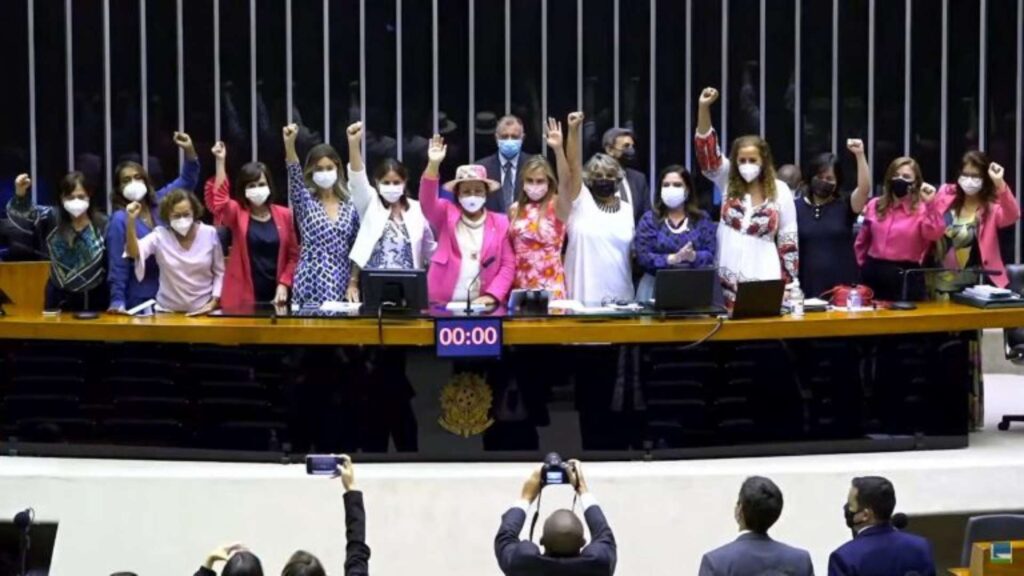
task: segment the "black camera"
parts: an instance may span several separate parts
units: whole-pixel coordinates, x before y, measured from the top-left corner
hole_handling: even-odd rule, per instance
[[[545,457],[541,472],[541,487],[552,485],[567,485],[571,484],[571,477],[570,475],[571,465],[563,461],[560,455],[556,453],[550,453]]]

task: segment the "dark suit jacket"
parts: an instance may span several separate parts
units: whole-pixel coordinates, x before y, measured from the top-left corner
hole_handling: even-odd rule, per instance
[[[526,519],[526,513],[518,508],[512,508],[505,513],[495,539],[495,553],[501,570],[507,576],[613,576],[615,568],[617,555],[616,543],[612,532],[599,506],[595,505],[587,509],[584,515],[592,537],[590,544],[584,547],[578,556],[569,558],[554,558],[543,555],[537,545],[529,541],[519,541],[519,536]]]
[[[652,206],[651,194],[648,181],[646,175],[632,168],[625,168],[626,177],[625,179],[629,185],[633,197],[627,198],[624,190],[620,187],[620,192],[622,199],[629,201],[633,209],[635,223],[638,223],[642,217]]]
[[[919,536],[899,531],[889,525],[878,525],[866,529],[853,539],[834,551],[830,556],[828,576],[907,576],[912,574],[916,576],[935,576],[936,571],[930,546],[927,540]]]
[[[344,501],[346,517],[347,539],[345,569],[345,576],[368,576],[368,563],[370,556],[370,549],[365,543],[365,514],[362,491],[352,491],[344,493]],[[216,572],[201,566],[194,576],[216,576]],[[264,570],[268,574],[273,574],[275,570]]]
[[[734,541],[704,555],[698,576],[813,576],[813,566],[808,552],[773,540],[769,536],[755,533],[747,533],[740,536]]]
[[[480,160],[477,163],[485,167],[487,171],[488,178],[501,183],[502,179],[502,166],[499,158],[499,154],[495,153]],[[513,192],[513,198],[507,200],[501,196],[501,189],[488,196],[487,202],[485,206],[490,211],[501,213],[505,213],[509,205],[515,200]],[[515,172],[517,181],[521,176],[523,167],[526,161],[532,156],[521,151],[518,157]],[[516,183],[513,183],[513,191],[516,189]]]

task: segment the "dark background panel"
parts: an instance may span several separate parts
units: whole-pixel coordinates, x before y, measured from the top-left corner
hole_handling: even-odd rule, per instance
[[[469,143],[475,136],[475,122],[469,118],[469,39],[468,10],[469,0],[439,0],[439,100],[439,128],[446,141],[448,148],[446,164],[450,167],[470,163]]]
[[[722,17],[721,0],[710,0],[706,1],[694,0],[692,4],[693,23],[692,28],[692,76],[693,80],[692,109],[688,113],[693,114],[693,125],[696,126],[697,103],[700,92],[706,87],[721,88],[722,80],[721,49],[722,34],[721,29]],[[716,191],[710,181],[702,177],[695,178],[695,186],[703,204],[708,207],[719,203],[721,191]],[[721,131],[721,101],[712,109],[712,123]],[[724,154],[728,154],[730,142],[720,142]],[[700,172],[695,159],[692,163],[696,172]]]
[[[603,151],[601,140],[604,132],[614,124],[614,51],[612,39],[614,32],[614,9],[613,0],[588,0],[584,2],[583,37],[583,102],[586,118],[583,129],[583,156],[584,162],[597,152]],[[620,44],[623,39],[620,35]]]
[[[511,30],[510,36],[511,76],[511,99],[512,113],[523,119],[525,132],[523,149],[531,154],[540,153],[544,136],[541,99],[542,93],[541,44],[541,0],[510,0]]]
[[[358,0],[332,0],[329,4],[329,36],[328,65],[330,72],[330,142],[347,160],[347,126],[359,120],[366,120],[367,127],[375,136],[380,133],[374,119],[361,118],[360,54],[360,4]],[[368,79],[367,90],[373,87],[386,91],[390,99],[378,99],[367,93],[367,102],[382,105],[386,101],[394,102],[394,30],[393,1],[366,2],[366,42],[368,47],[366,65]],[[299,153],[304,155],[309,148],[326,140],[320,126],[306,119],[306,110],[300,110],[306,130],[302,131],[303,136],[299,144]],[[308,38],[305,29],[293,28],[293,44],[310,43],[304,50],[311,54],[313,43],[322,54],[322,22],[319,31],[310,31]],[[313,109],[324,106],[321,99],[309,98],[309,107]],[[310,62],[319,62],[322,67],[322,57],[310,56]],[[371,160],[376,158],[376,139],[371,154]],[[311,78],[318,75],[311,70],[303,74]],[[394,115],[393,103],[388,110],[388,118]],[[373,82],[380,76],[386,78],[387,82]],[[309,22],[307,26],[316,27],[316,22]],[[318,114],[310,112],[315,119]]]
[[[548,0],[548,107],[549,115],[558,118],[565,125],[568,113],[577,109],[577,59],[578,55],[577,16],[577,3],[572,1],[560,1]]]
[[[470,0],[474,5],[474,22],[475,48],[474,85],[476,118],[475,161],[495,153],[496,145],[494,136],[495,122],[506,113],[505,107],[504,26],[504,0]]]
[[[875,107],[874,118],[875,141],[870,160],[875,186],[880,186],[885,172],[891,161],[903,154],[905,47],[905,14],[903,3],[895,2],[876,11],[875,34]]]
[[[728,138],[735,138],[743,135],[760,133],[760,63],[760,0],[729,0],[728,89]]]
[[[818,153],[831,150],[832,142],[831,126],[832,116],[832,3],[819,0],[802,0],[801,11],[802,16],[801,25],[801,102],[802,122],[800,163],[805,162]]]
[[[949,82],[948,86],[949,102],[948,114],[949,121],[947,170],[951,174],[958,174],[961,157],[966,151],[979,148],[979,104],[978,100],[979,82],[979,34],[980,0],[949,0]]]
[[[656,45],[656,143],[657,149],[656,168],[659,173],[664,167],[674,164],[686,165],[686,141],[694,136],[686,130],[686,118],[694,113],[686,107],[686,80],[685,76],[686,56],[686,12],[685,3],[672,0],[659,0],[656,7],[657,32]]]
[[[5,211],[7,202],[13,194],[13,180],[20,173],[30,173],[29,93],[27,4],[20,2],[2,2],[0,6],[0,21],[8,23],[5,33],[5,56],[0,63],[0,77],[4,78],[8,88],[0,92],[0,107],[6,112],[0,115],[0,213]]]
[[[110,0],[111,56],[111,131],[112,165],[116,166],[122,160],[140,161],[142,141],[140,46],[141,42],[139,0]],[[112,173],[107,178],[114,178]]]
[[[914,28],[918,33],[912,34],[912,60],[914,64],[912,73],[911,138],[911,154],[920,163],[925,179],[930,182],[942,182],[950,176],[941,172],[941,100],[942,78],[941,56],[942,46],[941,28],[942,24],[942,10],[936,8],[935,3],[928,0],[914,0],[912,7],[912,17]],[[925,33],[926,30],[940,33]]]
[[[839,31],[838,74],[839,98],[837,139],[835,153],[840,158],[845,180],[840,185],[842,190],[852,190],[856,185],[856,160],[846,147],[847,140],[853,138],[867,140],[868,132],[868,55],[869,11],[868,0],[847,0],[840,3],[839,21],[842,23]],[[829,151],[830,147],[821,151]]]
[[[620,126],[633,130],[636,136],[637,155],[632,167],[646,174],[649,170],[650,146],[650,1],[639,0],[634,3],[620,3]]]
[[[403,140],[400,144],[403,150],[403,160],[415,182],[426,166],[429,140],[433,134],[433,54],[432,5],[431,0],[403,0],[402,54],[403,96]],[[443,168],[443,174],[454,173],[454,169],[447,161]]]
[[[766,44],[765,102],[765,138],[770,143],[776,163],[780,165],[795,162],[794,143],[795,81],[794,69],[795,63],[795,9],[797,0],[778,0],[771,3],[766,15],[766,28],[769,32],[769,40]]]
[[[179,172],[179,157],[178,150],[173,141],[173,134],[178,125],[178,87],[176,5],[174,1],[154,2],[147,2],[147,36],[148,142],[149,150],[148,169],[154,185],[158,187],[175,178]],[[248,2],[234,0],[234,3],[245,4],[245,13],[248,13]],[[248,58],[244,67],[248,71]],[[229,27],[239,25],[233,22]],[[244,37],[248,43],[248,33]]]
[[[105,144],[104,107],[105,100],[104,86],[103,19],[102,0],[81,0],[72,4],[73,16],[74,120],[75,168],[83,172],[94,192],[92,201],[99,206],[106,206]]]
[[[229,174],[236,174],[241,165],[252,160],[251,131],[252,107],[250,61],[251,56],[249,35],[250,25],[249,0],[220,0],[220,56],[221,78],[221,138],[227,145]]]
[[[200,160],[200,182],[194,192],[198,194],[202,194],[202,184],[215,173],[215,164],[210,150],[216,141],[215,108],[214,85],[210,80],[214,78],[213,3],[200,2],[183,2],[183,9],[185,104],[184,126],[187,133],[191,136]]]

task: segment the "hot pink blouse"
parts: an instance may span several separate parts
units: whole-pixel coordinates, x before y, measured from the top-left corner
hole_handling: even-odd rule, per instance
[[[908,196],[890,207],[884,218],[880,218],[877,212],[878,198],[873,199],[867,204],[864,214],[863,225],[855,241],[855,249],[858,265],[863,266],[869,256],[874,259],[898,262],[912,262],[921,263],[934,242],[942,236],[945,230],[945,224],[940,208],[935,200],[929,202],[919,201],[917,206],[912,209],[912,197]]]

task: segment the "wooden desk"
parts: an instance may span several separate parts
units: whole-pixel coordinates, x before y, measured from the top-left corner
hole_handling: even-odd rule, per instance
[[[948,573],[952,576],[970,576],[970,568],[950,568]]]
[[[0,339],[33,339],[99,341],[139,341],[241,345],[378,344],[378,327],[375,319],[280,319],[275,323],[267,318],[186,318],[180,315],[161,315],[145,318],[104,315],[96,320],[74,320],[69,313],[50,319],[37,313],[0,317]],[[845,312],[812,313],[800,320],[788,317],[752,320],[726,321],[711,341],[745,341],[946,332],[1018,326],[1024,326],[1024,309],[984,310],[948,303],[923,303],[914,311],[878,311],[849,314]],[[645,317],[616,319],[567,317],[539,319],[508,319],[504,325],[504,342],[510,345],[549,344],[690,342],[702,339],[716,327],[715,319],[666,320]],[[390,319],[383,324],[383,342],[389,345],[428,346],[434,344],[433,322],[427,319],[405,320]]]

